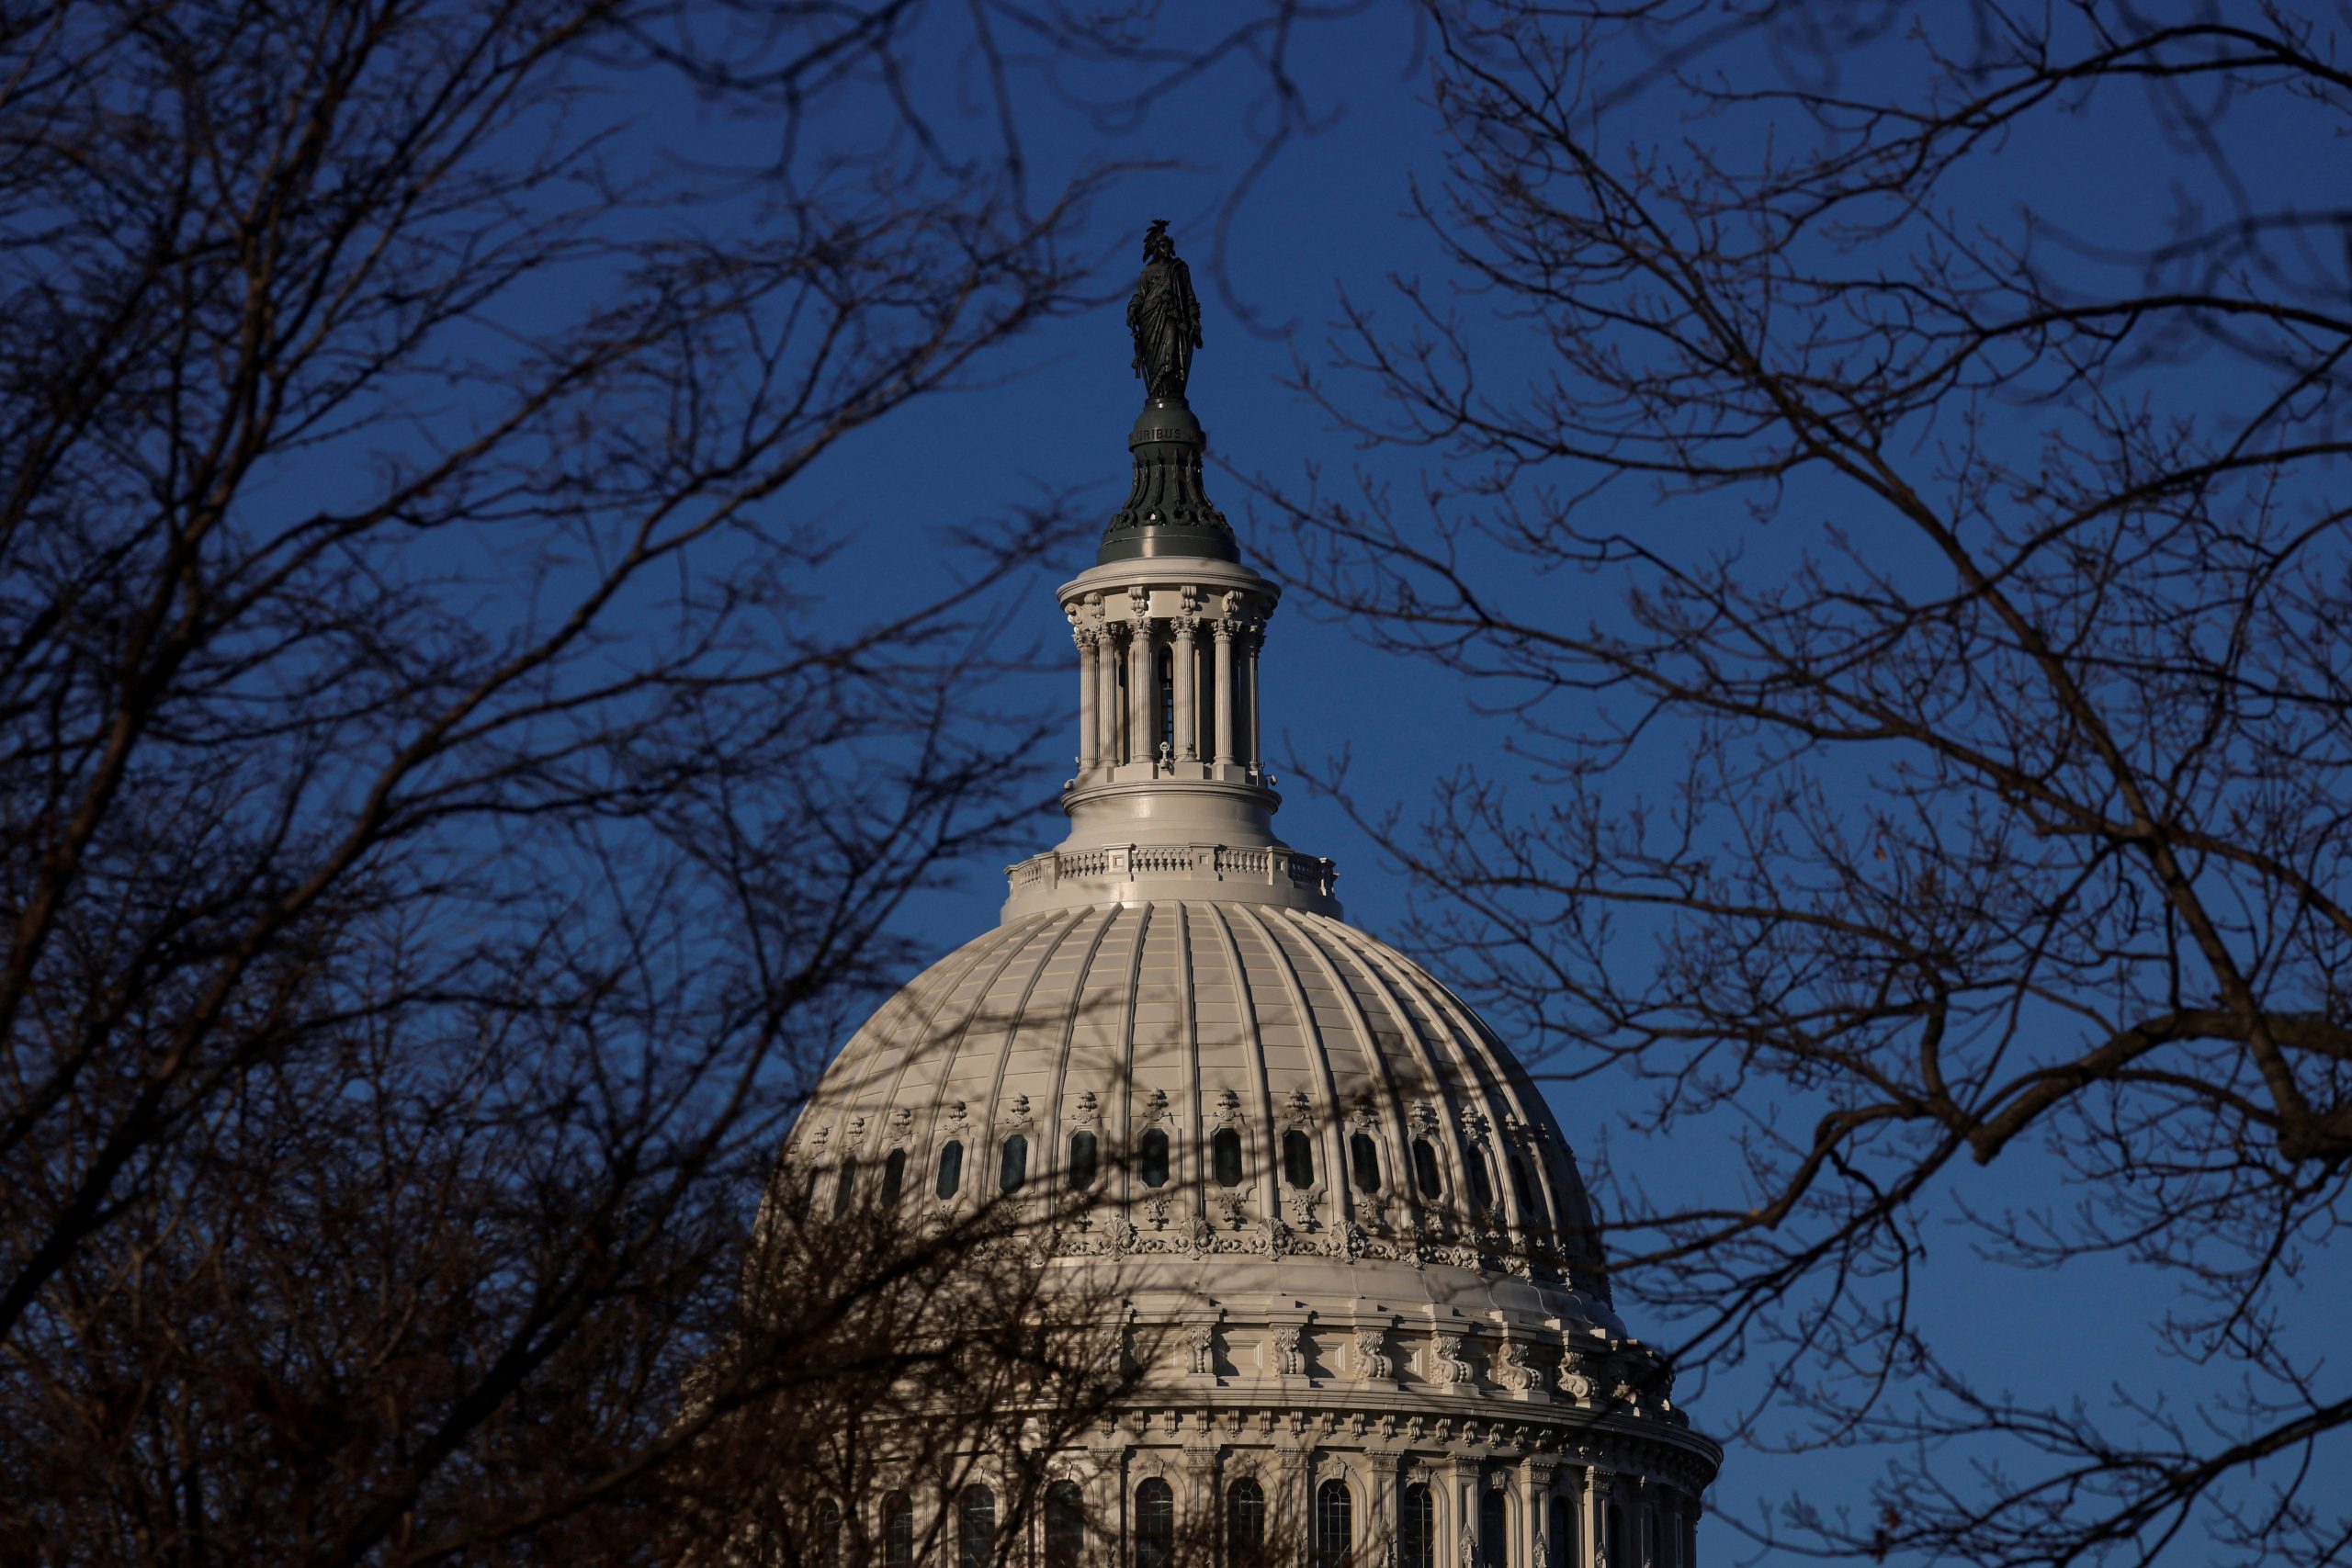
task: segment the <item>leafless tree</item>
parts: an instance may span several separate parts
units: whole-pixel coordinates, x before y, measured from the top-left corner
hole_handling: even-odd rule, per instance
[[[1040,195],[1019,155],[1023,72],[1068,71],[1120,103],[1265,43],[1303,10],[1277,5],[1175,48],[1140,39],[1129,17],[1012,4],[784,5],[741,0],[95,0],[11,7],[0,25],[0,1558],[61,1562],[649,1557],[677,1493],[684,1382],[741,1335],[741,1249],[785,1123],[842,1027],[909,967],[899,907],[936,869],[992,850],[1043,783],[1016,763],[1036,729],[988,682],[1019,653],[991,640],[994,590],[1064,536],[1061,509],[925,532],[942,564],[932,602],[819,614],[855,592],[797,487],[845,436],[974,376],[998,344],[1088,297],[1086,213],[1115,166]],[[857,1255],[867,1269],[766,1309],[783,1321],[968,1256],[954,1239]]]
[[[2325,4],[1631,4],[1442,0],[1435,97],[1450,133],[1448,176],[1422,208],[1460,273],[1344,313],[1333,366],[1301,377],[1366,442],[1423,456],[1426,492],[1292,492],[1306,588],[1390,645],[1487,683],[1529,778],[1462,773],[1421,820],[1363,813],[1422,883],[1420,942],[1498,1002],[1562,1074],[1635,1074],[1661,1134],[1737,1139],[1745,1185],[1701,1194],[1618,1185],[1617,1268],[1692,1328],[1685,1359],[1768,1367],[1757,1410],[1707,1412],[1755,1441],[1888,1445],[1883,1483],[1860,1517],[1796,1501],[1763,1529],[1776,1551],[2003,1563],[2346,1561],[2352,1532],[2341,1483],[2352,1425],[2337,1302],[2302,1290],[2301,1267],[2337,1241],[2352,1155],[2352,930],[2345,764],[2352,759],[2352,563],[2342,497],[2352,325],[2338,153],[2352,109],[2346,11]],[[2154,1283],[2118,1312],[2169,1354],[2119,1388],[2028,1388],[1933,1333],[1918,1297],[2098,1256]],[[1973,1256],[1927,1273],[1928,1236],[1967,1224]],[[1544,356],[1528,378],[1498,334]]]

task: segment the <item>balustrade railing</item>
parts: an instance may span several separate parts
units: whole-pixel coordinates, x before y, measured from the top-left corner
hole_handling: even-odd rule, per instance
[[[1336,875],[1336,865],[1329,860],[1279,848],[1200,844],[1170,845],[1133,844],[1069,852],[1049,851],[1005,868],[1013,893],[1073,881],[1124,882],[1159,876],[1206,881],[1246,880],[1331,895]]]

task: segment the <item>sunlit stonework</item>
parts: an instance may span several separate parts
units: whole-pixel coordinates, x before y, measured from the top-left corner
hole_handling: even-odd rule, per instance
[[[1620,1322],[1593,1263],[1591,1216],[1572,1154],[1525,1069],[1467,1007],[1410,959],[1342,921],[1331,863],[1283,841],[1262,756],[1258,671],[1280,589],[1248,566],[1199,483],[1205,436],[1180,395],[1149,398],[1133,434],[1136,491],[1107,531],[1100,562],[1058,591],[1079,654],[1080,752],[1062,844],[1012,866],[1001,922],[909,983],[847,1043],[796,1129],[791,1155],[803,1170],[892,1169],[899,1202],[945,1211],[1023,1189],[1088,1196],[1079,1219],[1036,1239],[1056,1268],[1117,1267],[1125,1309],[1102,1333],[1162,1348],[1136,1403],[1060,1461],[1093,1532],[1141,1563],[1174,1513],[1209,1538],[1270,1515],[1304,1520],[1314,1562],[1526,1567],[1694,1563],[1699,1503],[1721,1456],[1671,1403],[1669,1370]]]

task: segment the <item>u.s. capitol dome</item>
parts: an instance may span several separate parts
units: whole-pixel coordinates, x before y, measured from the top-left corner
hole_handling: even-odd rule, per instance
[[[1206,1523],[1272,1508],[1306,1520],[1314,1561],[1509,1568],[1679,1568],[1694,1562],[1701,1500],[1722,1455],[1671,1403],[1668,1369],[1616,1315],[1599,1269],[1594,1219],[1568,1144],[1527,1072],[1472,1010],[1414,961],[1342,920],[1330,863],[1283,842],[1261,748],[1258,665],[1280,588],[1250,567],[1201,484],[1205,437],[1175,375],[1146,372],[1152,392],[1133,430],[1134,492],[1108,525],[1096,564],[1057,591],[1080,666],[1079,771],[1063,795],[1070,830],[1060,845],[1012,866],[1001,921],[914,978],[854,1034],[825,1074],[791,1136],[786,1167],[817,1174],[819,1205],[847,1194],[940,1213],[1033,1189],[1084,1198],[1039,1244],[1057,1266],[1116,1265],[1125,1313],[1106,1332],[1152,1329],[1172,1362],[1095,1442],[1067,1456],[1064,1496],[1136,1562],[1175,1511]]]

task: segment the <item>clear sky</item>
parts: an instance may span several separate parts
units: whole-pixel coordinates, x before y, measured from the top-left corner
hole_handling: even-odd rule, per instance
[[[1163,216],[1198,274],[1209,272],[1224,213],[1226,294],[1203,275],[1207,337],[1193,375],[1193,400],[1214,442],[1210,491],[1235,521],[1253,561],[1281,570],[1280,550],[1252,525],[1240,472],[1295,487],[1314,469],[1352,484],[1359,470],[1410,496],[1417,470],[1408,456],[1359,453],[1283,382],[1295,357],[1322,364],[1328,323],[1341,292],[1379,303],[1394,273],[1438,275],[1435,247],[1411,209],[1413,188],[1441,180],[1439,131],[1408,6],[1385,6],[1302,28],[1289,59],[1312,130],[1283,144],[1236,201],[1271,116],[1261,66],[1242,58],[1153,97],[1131,130],[1113,134],[1040,91],[1023,105],[1034,190],[1047,193],[1067,170],[1097,158],[1163,160],[1168,166],[1136,173],[1094,215],[1091,232],[1106,266],[1102,306],[1043,328],[994,364],[989,386],[922,404],[851,439],[780,504],[852,527],[839,613],[881,615],[922,587],[922,531],[981,510],[1014,508],[1042,487],[1091,485],[1094,509],[1105,517],[1125,495],[1128,461],[1123,440],[1139,398],[1119,312],[1147,220]],[[1360,797],[1412,807],[1459,761],[1511,773],[1503,748],[1512,720],[1472,711],[1476,694],[1444,672],[1374,654],[1340,626],[1317,623],[1292,607],[1275,618],[1262,675],[1275,773],[1294,778],[1319,773],[1346,747]],[[1928,1261],[1924,1313],[1995,1386],[2070,1391],[2096,1407],[2119,1382],[2149,1386],[2148,1302],[2171,1284],[2114,1262],[2084,1262],[2033,1276],[1979,1265],[1957,1229]],[[1349,919],[1374,933],[1394,934],[1405,914],[1406,886],[1330,805],[1294,787],[1280,824],[1293,844],[1339,860]],[[1728,1147],[1699,1138],[1647,1148],[1624,1125],[1634,1103],[1606,1079],[1552,1092],[1560,1124],[1581,1149],[1610,1138],[1616,1160],[1700,1183],[1732,1179]],[[1861,1452],[1786,1458],[1734,1450],[1712,1502],[1716,1513],[1747,1514],[1761,1501],[1799,1489],[1822,1506],[1860,1505],[1881,1456]],[[2086,127],[2078,162],[2037,173],[2079,223],[2142,220],[2170,197],[2160,181],[2115,177],[2139,164]],[[995,920],[1002,881],[981,874],[921,901],[910,917],[943,953]],[[1699,502],[1626,522],[1695,541],[1744,535],[1767,553],[1786,544],[1722,502]],[[2049,1198],[2055,1162],[2021,1146],[1971,1190],[1980,1208]],[[1504,382],[1540,371],[1541,343],[1494,334],[1485,375]],[[1046,648],[1069,649],[1046,580],[1012,604]],[[1592,582],[1580,577],[1523,585],[1559,614],[1583,615]],[[1243,7],[1195,0],[1182,13],[1196,33]],[[2341,1292],[2352,1282],[2345,1264],[2319,1259],[2309,1288]],[[1733,1391],[1685,1386],[1698,1425]],[[1041,799],[1034,840],[1041,849],[1059,837],[1058,814]],[[1042,698],[1065,703],[1075,746],[1075,669]],[[1621,1303],[1637,1333],[1647,1321],[1637,1300]],[[2202,1561],[2193,1540],[2166,1561]],[[1081,549],[1065,564],[1070,576],[1091,561]]]

